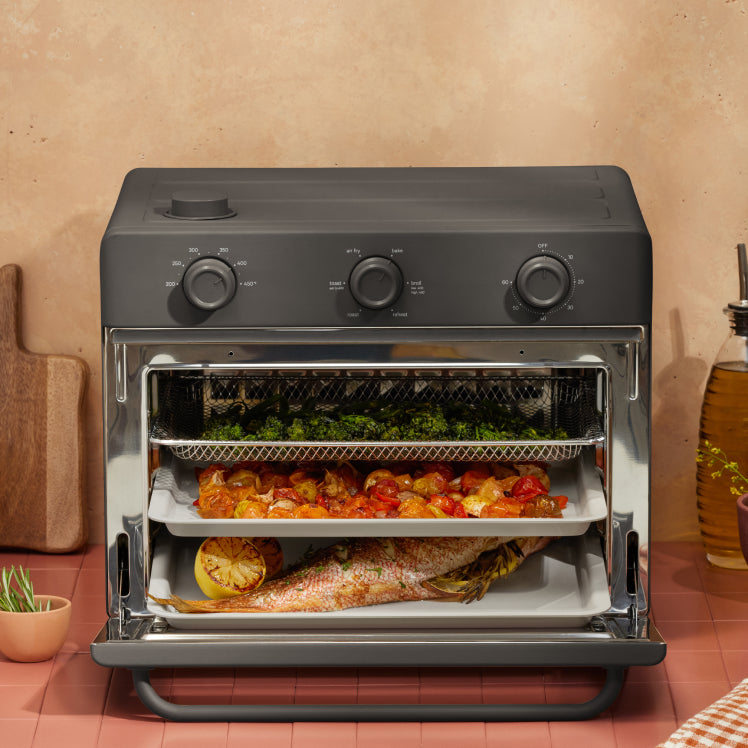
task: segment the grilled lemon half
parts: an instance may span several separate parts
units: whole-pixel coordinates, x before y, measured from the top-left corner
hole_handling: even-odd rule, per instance
[[[194,572],[195,578],[202,592],[210,599],[222,599],[247,593],[262,584],[267,574],[267,568],[263,554],[249,538],[233,537],[209,537],[200,545],[195,558]]]

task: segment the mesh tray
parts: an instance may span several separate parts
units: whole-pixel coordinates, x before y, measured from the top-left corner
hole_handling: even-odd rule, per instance
[[[200,462],[328,460],[351,459],[376,460],[514,461],[537,460],[552,462],[576,458],[583,447],[603,441],[600,419],[595,407],[595,381],[588,376],[506,376],[491,370],[472,372],[400,372],[376,371],[274,372],[243,372],[231,375],[160,372],[158,382],[159,411],[151,430],[151,443],[165,445],[177,458]],[[331,412],[342,403],[375,401],[387,403],[476,404],[488,400],[502,405],[529,425],[546,431],[565,430],[564,440],[442,441],[217,441],[200,439],[209,418],[219,416],[238,404],[250,408],[276,395],[283,398],[291,415],[313,399],[316,413]]]

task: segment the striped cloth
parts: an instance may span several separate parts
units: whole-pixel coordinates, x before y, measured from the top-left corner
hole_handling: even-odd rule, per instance
[[[748,679],[744,680],[729,693],[687,721],[664,742],[657,748],[745,748],[748,744]]]

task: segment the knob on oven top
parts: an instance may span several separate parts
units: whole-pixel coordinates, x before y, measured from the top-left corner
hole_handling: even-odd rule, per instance
[[[207,189],[191,189],[174,192],[171,197],[171,207],[163,214],[170,218],[185,220],[213,220],[233,217],[237,213],[230,208],[227,195],[223,192]]]

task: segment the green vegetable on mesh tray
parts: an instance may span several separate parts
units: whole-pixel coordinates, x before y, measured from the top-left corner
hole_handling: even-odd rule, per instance
[[[412,402],[355,401],[330,410],[315,410],[314,402],[308,401],[294,411],[283,396],[275,396],[250,408],[236,403],[226,413],[210,415],[200,438],[207,441],[255,441],[260,442],[293,441],[309,442],[404,441],[533,441],[569,439],[567,432],[559,428],[551,429],[533,424],[530,420],[513,413],[506,407],[491,401],[475,404],[439,404]]]

